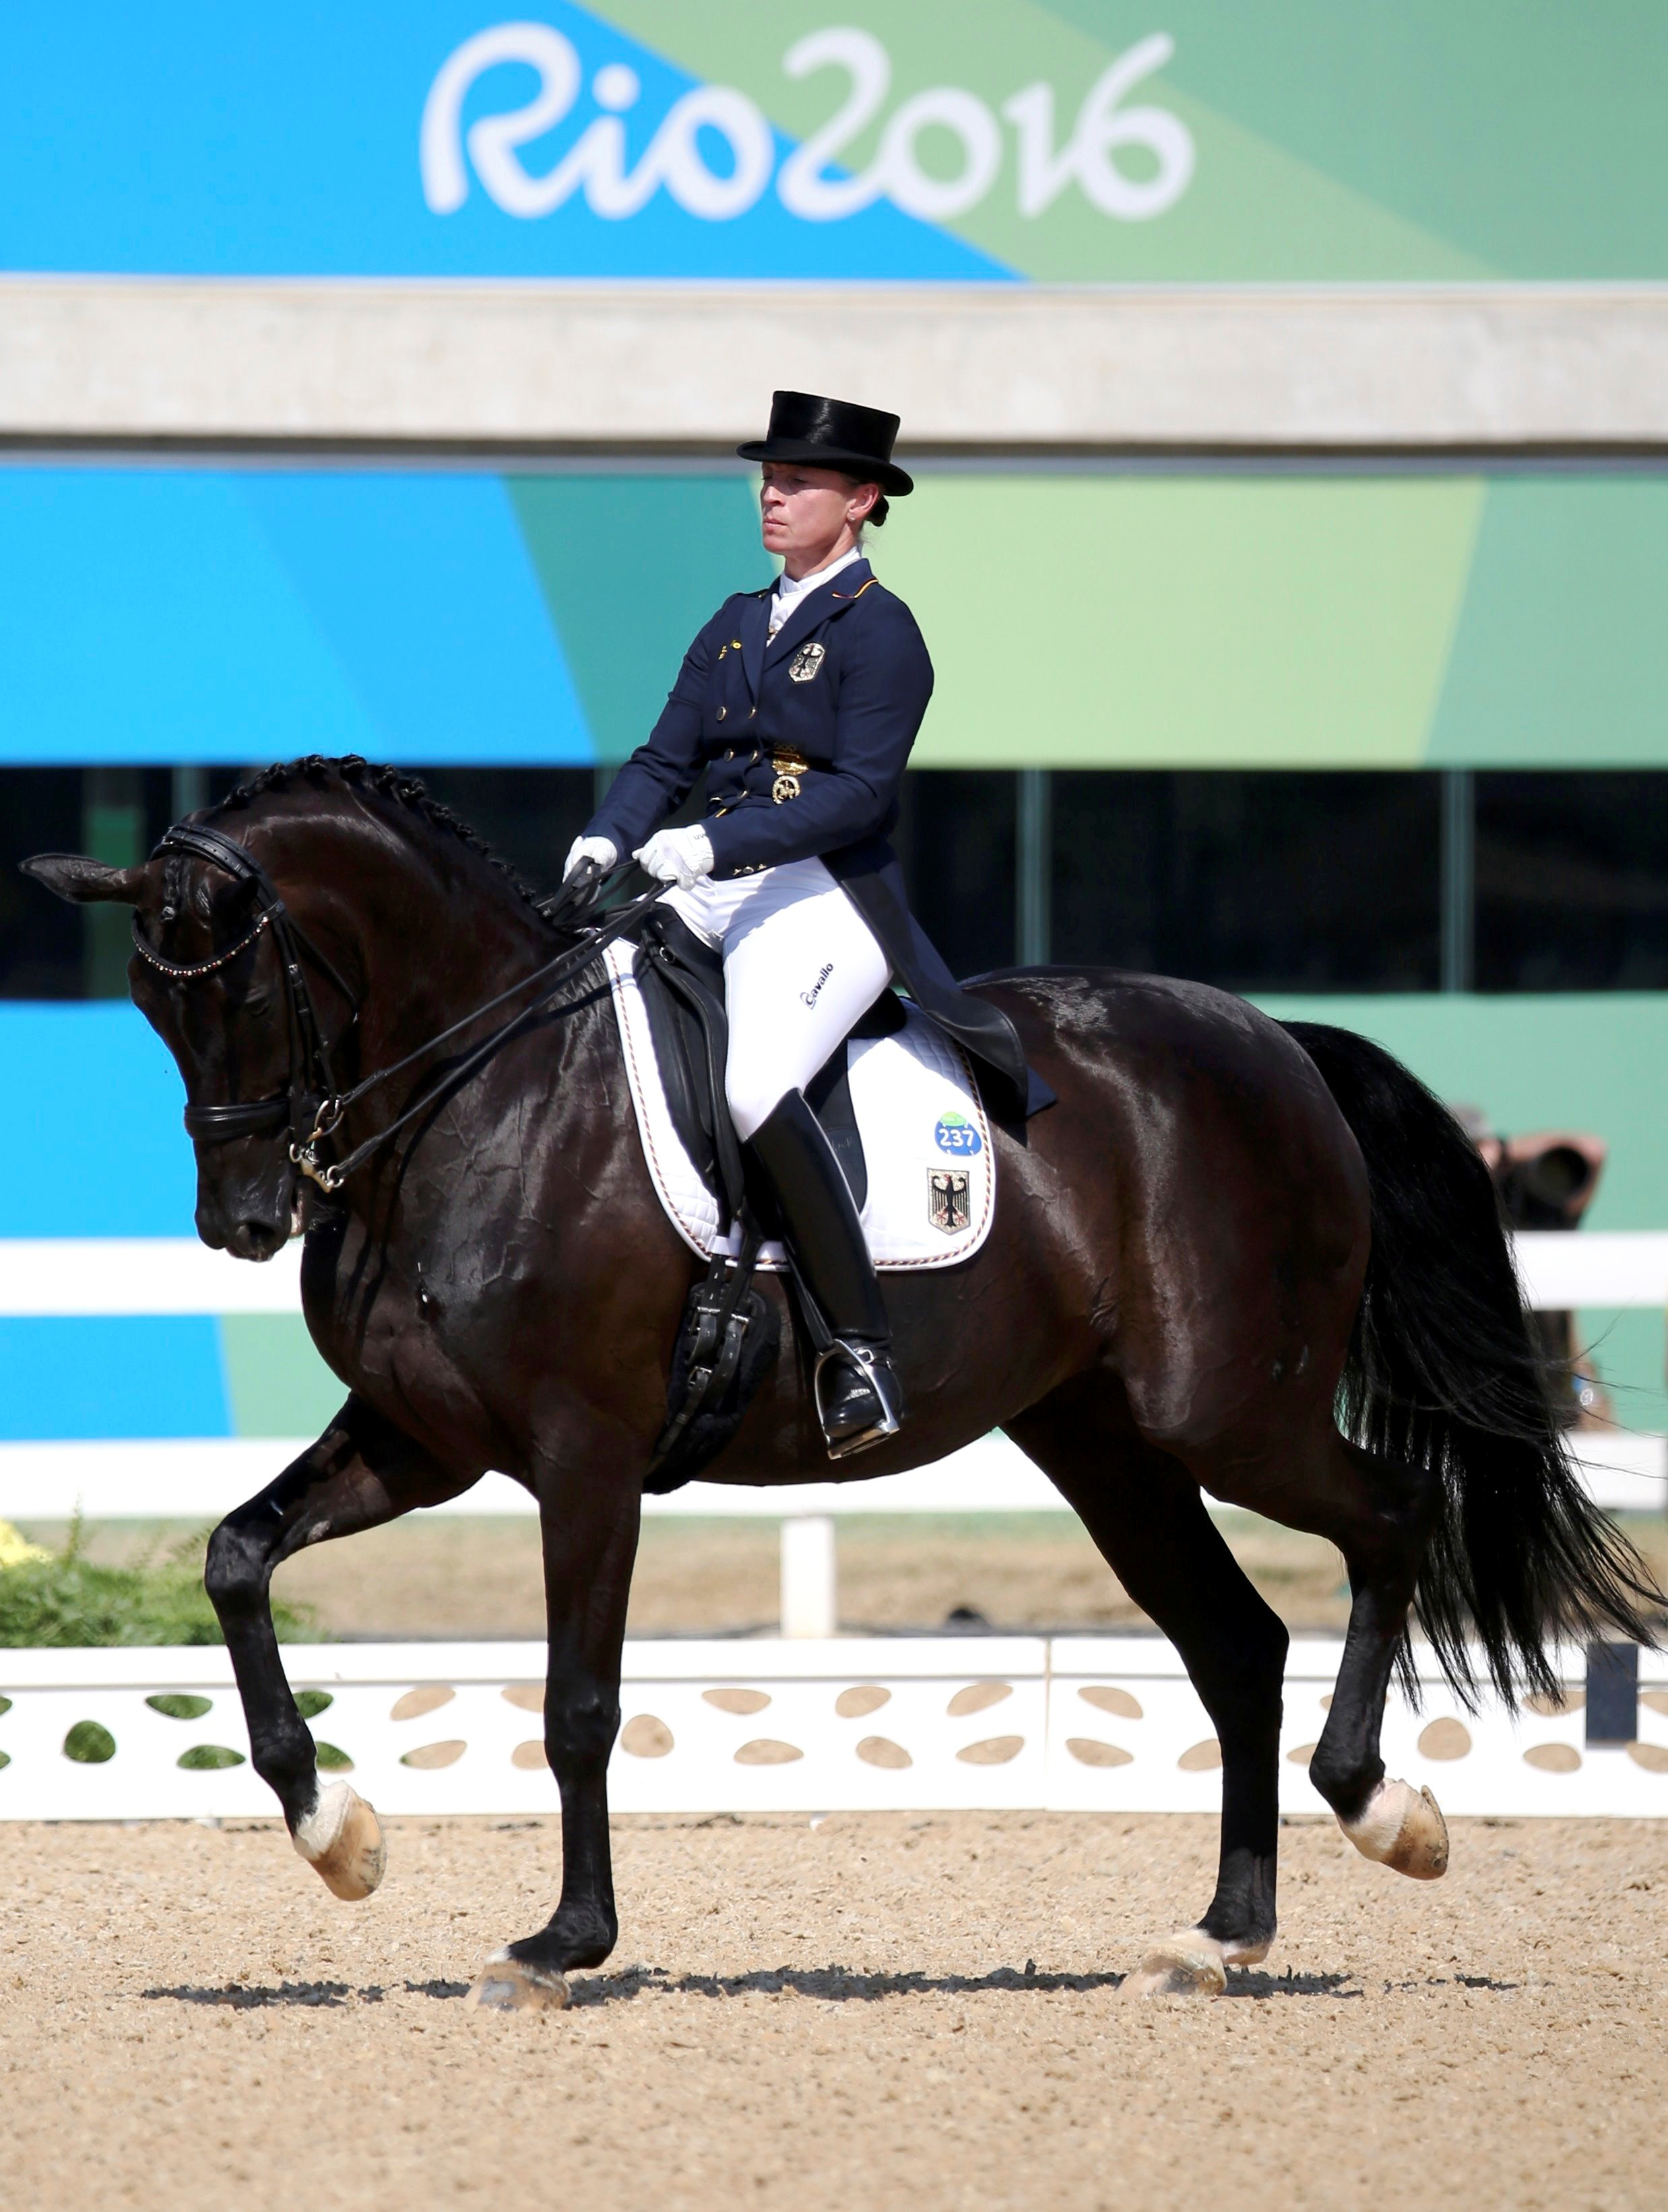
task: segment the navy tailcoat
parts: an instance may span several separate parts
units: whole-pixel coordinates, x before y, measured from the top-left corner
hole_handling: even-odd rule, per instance
[[[933,667],[913,616],[860,559],[801,597],[775,638],[768,636],[772,588],[732,595],[695,638],[651,736],[626,762],[585,834],[610,839],[622,856],[641,847],[655,827],[685,801],[703,769],[708,775],[708,808],[703,824],[714,849],[715,877],[733,878],[795,860],[819,857],[859,909],[921,1010],[974,1055],[988,1103],[1001,1118],[1016,1121],[1050,1102],[1053,1095],[1027,1067],[1016,1030],[996,1006],[964,993],[908,910],[901,868],[888,837],[897,821],[899,784],[933,689]]]

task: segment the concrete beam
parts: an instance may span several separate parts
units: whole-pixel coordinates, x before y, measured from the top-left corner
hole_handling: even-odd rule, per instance
[[[387,442],[512,448],[715,451],[758,430],[771,386],[819,388],[900,410],[910,450],[1403,447],[1668,447],[1668,287],[1522,286],[1282,289],[290,281],[66,278],[0,276],[0,439],[27,441]]]

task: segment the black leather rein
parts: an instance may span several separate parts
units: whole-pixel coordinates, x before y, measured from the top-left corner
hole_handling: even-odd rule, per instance
[[[397,1117],[337,1163],[321,1162],[317,1148],[334,1133],[356,1102],[536,984],[546,988],[450,1071],[454,1083],[466,1079],[612,939],[624,933],[664,892],[660,884],[584,933],[581,941],[394,1062],[344,1091],[338,1089],[330,1052],[313,1002],[305,968],[309,962],[342,995],[351,1010],[349,1028],[359,1018],[359,1000],[337,969],[294,921],[259,861],[236,841],[204,825],[181,823],[167,830],[152,855],[178,852],[206,860],[254,887],[262,903],[254,922],[235,945],[205,962],[186,964],[167,962],[147,944],[133,916],[134,949],[151,968],[171,981],[188,982],[222,969],[270,931],[280,956],[290,1063],[289,1089],[265,1100],[186,1108],[186,1131],[197,1142],[222,1142],[289,1129],[291,1160],[325,1191],[334,1194],[354,1170],[432,1103],[426,1091]],[[627,872],[626,866],[604,871],[588,866],[545,906],[545,918],[579,921],[594,911],[608,878]]]

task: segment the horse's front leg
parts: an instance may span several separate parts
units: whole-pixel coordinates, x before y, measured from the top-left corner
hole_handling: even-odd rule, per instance
[[[385,1523],[415,1507],[436,1504],[467,1488],[479,1470],[460,1474],[447,1469],[357,1397],[350,1397],[323,1436],[263,1492],[226,1518],[210,1540],[204,1579],[228,1644],[245,1713],[253,1766],[277,1796],[295,1846],[338,1896],[352,1901],[368,1896],[382,1879],[387,1853],[374,1811],[343,1781],[320,1788],[314,1741],[291,1694],[272,1620],[269,1592],[272,1573],[283,1560],[306,1546]]]
[[[544,1726],[546,1753],[561,1795],[563,1882],[556,1912],[543,1929],[496,1953],[475,1981],[469,2000],[477,2006],[504,2010],[565,2005],[567,1970],[600,1964],[612,1950],[618,1936],[609,1838],[606,1771],[618,1726],[621,1650],[640,1521],[641,1490],[637,1480],[605,1471],[618,1454],[598,1452],[587,1475],[573,1470],[549,1476],[539,1486],[550,1639]]]

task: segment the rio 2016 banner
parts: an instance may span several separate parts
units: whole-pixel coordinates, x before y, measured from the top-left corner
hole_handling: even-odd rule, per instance
[[[66,0],[13,14],[0,88],[0,269],[94,273],[1117,282],[1381,282],[1668,276],[1668,152],[1656,111],[1668,70],[1668,10],[1657,0],[1414,0],[1341,10],[1333,0],[612,0],[593,9],[545,0],[536,15],[502,15],[490,0],[294,0],[282,9]]]

